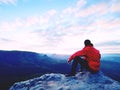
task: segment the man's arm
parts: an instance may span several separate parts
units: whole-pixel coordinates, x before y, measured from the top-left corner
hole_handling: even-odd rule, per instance
[[[83,49],[81,50],[80,50],[76,52],[72,55],[69,57],[67,62],[69,63],[77,56],[84,56],[86,53],[84,49]]]

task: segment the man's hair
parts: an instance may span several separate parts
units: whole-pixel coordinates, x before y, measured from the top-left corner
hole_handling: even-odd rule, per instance
[[[93,45],[89,39],[86,39],[84,42],[85,46],[93,46]]]

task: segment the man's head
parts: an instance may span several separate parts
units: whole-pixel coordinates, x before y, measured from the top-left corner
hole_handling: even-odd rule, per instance
[[[93,45],[89,39],[86,39],[84,42],[85,46],[93,46]]]

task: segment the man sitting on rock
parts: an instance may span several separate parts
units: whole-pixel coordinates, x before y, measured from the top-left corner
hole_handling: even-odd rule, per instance
[[[84,41],[84,43],[85,47],[83,49],[76,52],[72,55],[70,57],[68,60],[68,64],[73,60],[72,66],[70,74],[66,75],[69,76],[74,76],[76,74],[76,70],[78,63],[81,65],[81,73],[83,69],[85,69],[92,73],[95,73],[99,71],[100,67],[100,60],[101,56],[99,50],[98,50],[95,48],[94,47],[90,40],[89,41],[88,39]]]

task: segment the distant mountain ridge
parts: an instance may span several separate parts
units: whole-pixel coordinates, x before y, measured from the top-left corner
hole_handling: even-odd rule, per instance
[[[26,68],[24,67],[34,67],[38,68],[41,67],[39,68],[46,66],[44,65],[49,66],[49,68],[50,70],[50,66],[52,68],[51,66],[55,66],[53,65],[58,64],[57,62],[62,60],[63,62],[62,58],[58,58],[60,60],[57,60],[57,58],[52,58],[53,57],[46,54],[37,53],[33,52],[21,51],[0,51],[0,63],[3,67],[3,68],[7,66],[10,68],[14,67],[18,68],[22,67]],[[63,63],[62,61],[61,63]]]
[[[60,58],[56,59],[58,58],[52,58],[51,54],[50,56],[46,54],[38,53],[34,52],[20,51],[4,51],[0,50],[0,67],[1,65],[0,72],[0,89],[3,88],[9,88],[7,87],[18,81],[20,81],[32,78],[32,77],[39,76],[44,74],[53,72],[56,73],[64,73],[69,72],[67,71],[71,68],[70,67],[66,62],[67,61],[64,61]],[[65,68],[66,68],[66,70],[62,69]],[[63,62],[60,62],[61,61]]]
[[[119,62],[120,64],[120,54],[103,54],[102,56],[102,60],[106,61]],[[108,59],[108,57],[109,57],[109,58]]]

